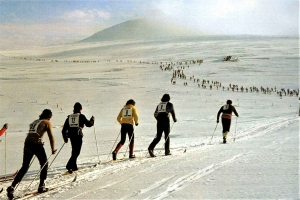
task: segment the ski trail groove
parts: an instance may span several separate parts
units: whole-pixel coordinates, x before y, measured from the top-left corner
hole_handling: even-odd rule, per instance
[[[246,155],[244,154],[239,154],[229,159],[219,163],[212,164],[205,168],[191,173],[185,176],[183,176],[179,178],[173,183],[168,186],[167,190],[161,193],[154,197],[149,197],[146,199],[156,199],[158,200],[163,199],[167,197],[171,194],[173,193],[181,190],[188,186],[189,184],[190,183],[207,175],[217,170],[218,169],[231,163],[238,159],[240,157]]]
[[[142,189],[134,193],[136,194],[128,196],[121,198],[122,199],[139,199],[136,196],[146,193],[157,188],[158,188],[163,185],[169,180],[175,177],[175,175],[174,175],[172,176],[171,176],[167,178],[165,178],[157,182],[156,182],[148,187],[144,189]]]

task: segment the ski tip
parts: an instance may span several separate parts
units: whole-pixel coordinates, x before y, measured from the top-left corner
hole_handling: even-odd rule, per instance
[[[3,191],[3,187],[0,191],[1,194]]]
[[[75,182],[77,179],[77,174],[76,174],[72,182]]]

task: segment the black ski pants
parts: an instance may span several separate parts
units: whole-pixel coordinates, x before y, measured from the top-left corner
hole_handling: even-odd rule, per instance
[[[43,145],[44,144],[38,144],[29,142],[25,142],[24,146],[23,155],[23,163],[21,168],[18,172],[12,184],[13,188],[14,187],[22,180],[24,176],[27,172],[29,168],[30,164],[31,161],[34,155],[38,158],[41,168],[44,166],[45,167],[41,170],[40,177],[40,186],[42,186],[47,177],[48,166],[46,153],[44,148]]]
[[[230,132],[231,120],[232,119],[222,118],[223,133],[228,132]]]
[[[125,145],[124,144],[126,141],[126,135],[127,133],[130,140],[131,138],[130,145],[132,145],[134,144],[134,130],[133,125],[129,124],[122,124],[121,127],[121,139],[117,146],[121,145]]]
[[[71,156],[66,166],[66,167],[68,170],[71,169],[74,171],[78,170],[77,163],[77,159],[80,154],[82,145],[82,136],[78,135],[79,136],[71,137],[70,138],[71,145],[72,147],[72,151]]]
[[[163,133],[164,131],[165,137],[165,152],[167,155],[170,151],[170,140],[169,136],[170,132],[170,122],[168,121],[157,121],[157,134],[156,136],[150,145],[148,149],[153,150],[157,144],[158,144],[161,139]]]

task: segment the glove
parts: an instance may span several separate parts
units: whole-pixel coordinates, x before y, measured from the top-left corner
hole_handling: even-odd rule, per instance
[[[3,128],[8,129],[8,123],[5,123],[3,126]]]
[[[57,150],[57,149],[53,150],[52,149],[52,154],[56,154]]]
[[[217,123],[219,123],[219,120],[217,120]]]
[[[90,120],[91,121],[95,121],[95,117],[93,115]]]
[[[134,124],[137,126],[138,126],[138,123]]]
[[[67,137],[63,137],[65,143],[68,143],[68,138]]]
[[[174,122],[174,123],[178,121],[177,120],[175,117]]]

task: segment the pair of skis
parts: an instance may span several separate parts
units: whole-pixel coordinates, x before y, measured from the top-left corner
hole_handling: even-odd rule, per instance
[[[57,184],[51,185],[53,186],[48,187],[48,191],[46,192],[40,193],[37,191],[30,192],[25,194],[21,196],[16,197],[13,199],[16,199],[21,200],[30,198],[47,193],[48,192],[56,189],[63,186],[74,183],[77,179],[77,172],[79,171],[83,171],[89,169],[95,168],[98,164],[97,162],[96,164],[95,164],[80,168],[76,171],[72,173],[72,174],[74,173],[75,175],[75,176],[71,181],[67,181],[63,183]],[[70,175],[72,175],[68,172],[65,172],[63,175],[65,176]]]
[[[2,176],[0,178],[0,182],[4,182],[8,181],[13,180],[16,175],[17,175],[18,171],[18,169],[16,172],[10,175]],[[0,191],[0,193],[2,193],[4,189],[5,188],[1,188]]]
[[[74,183],[77,179],[77,174],[75,174],[75,177],[70,181],[66,181],[62,183],[58,184],[55,184],[49,187],[48,186],[48,191],[46,192],[40,193],[37,191],[30,192],[22,195],[20,196],[14,197],[14,199],[13,200],[17,199],[20,200],[31,198],[36,196],[44,194],[48,192],[56,189],[63,186]]]
[[[39,193],[38,191],[34,191],[26,193],[22,195],[14,197],[13,200],[17,199],[20,200],[31,198],[36,196],[41,195],[48,192],[56,189],[63,186],[74,183],[77,179],[77,172],[93,168],[97,166],[98,164],[99,163],[95,164],[80,168],[76,171],[71,174],[69,172],[65,172],[65,173],[61,175],[65,176],[75,174],[75,177],[70,181],[66,181],[62,183],[58,184],[55,184],[49,187],[47,192]],[[0,192],[4,191],[3,190],[3,187],[2,190]]]

